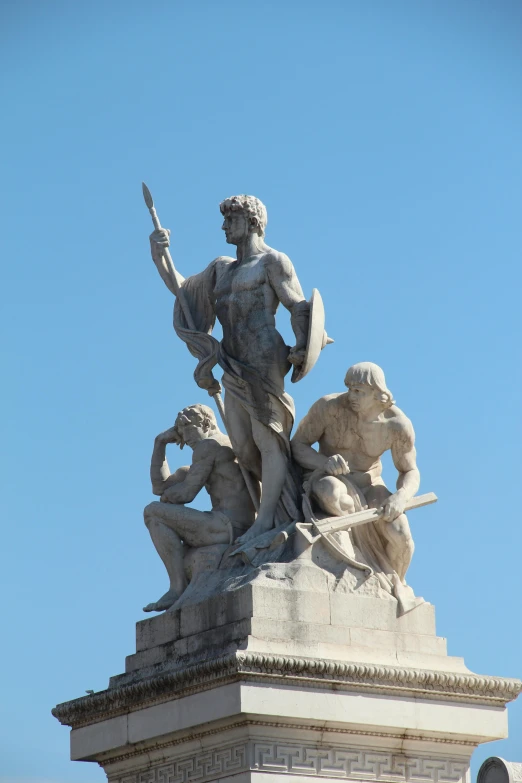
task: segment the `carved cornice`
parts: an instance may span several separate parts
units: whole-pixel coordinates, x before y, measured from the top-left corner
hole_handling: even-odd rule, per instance
[[[113,688],[57,705],[51,713],[62,723],[74,728],[156,703],[166,701],[220,685],[241,680],[286,683],[301,687],[328,688],[402,696],[414,696],[425,699],[477,702],[494,706],[502,706],[517,697],[522,690],[522,682],[517,680],[467,674],[306,658],[244,652],[238,652],[210,661],[205,661],[180,670],[159,671],[129,684]]]

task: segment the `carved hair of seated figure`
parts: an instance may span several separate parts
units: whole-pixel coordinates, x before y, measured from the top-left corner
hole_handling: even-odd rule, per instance
[[[207,438],[215,432],[220,432],[215,415],[211,408],[205,405],[199,403],[186,407],[178,413],[174,426],[179,438],[178,445],[182,450],[186,442],[184,438],[184,432],[186,427],[191,425],[196,428],[200,428],[207,434]]]

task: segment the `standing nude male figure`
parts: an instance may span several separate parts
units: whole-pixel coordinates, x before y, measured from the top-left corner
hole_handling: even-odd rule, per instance
[[[190,330],[178,301],[175,307],[174,325],[177,333],[200,360],[195,376],[200,387],[210,389],[216,382],[211,373],[212,364],[218,363],[224,371],[225,405],[227,427],[234,451],[242,464],[262,485],[261,503],[255,523],[241,539],[242,543],[270,529],[274,524],[300,519],[299,488],[292,474],[289,438],[295,416],[293,400],[284,390],[284,379],[292,364],[298,368],[303,361],[308,333],[309,305],[305,299],[292,263],[286,255],[268,246],[264,240],[267,218],[265,206],[254,196],[240,195],[224,200],[220,206],[227,243],[237,246],[236,257],[217,257],[203,272],[182,281],[184,296],[196,325],[196,331]],[[212,363],[201,360],[201,334],[210,335],[216,316],[222,325],[223,337]],[[162,261],[163,250],[169,245],[169,230],[159,229],[150,234],[152,257],[164,281],[171,290]],[[296,345],[290,350],[276,329],[275,314],[280,302],[290,311]]]
[[[382,368],[370,362],[362,362],[351,367],[344,378],[348,392],[328,395],[318,400],[300,423],[292,440],[292,451],[297,462],[307,471],[305,485],[312,498],[327,515],[342,516],[365,508],[383,508],[382,519],[352,529],[349,535],[364,562],[386,578],[388,587],[396,594],[405,584],[405,576],[413,554],[414,546],[404,508],[419,488],[420,476],[416,463],[415,436],[411,422],[395,404],[391,393],[387,388]],[[396,492],[392,494],[386,487],[382,478],[381,455],[389,449],[399,474]],[[320,444],[317,452],[311,447],[314,443]]]
[[[187,587],[185,558],[190,548],[230,543],[254,522],[254,509],[229,440],[218,428],[213,411],[207,406],[197,404],[188,407],[179,413],[174,426],[156,437],[151,463],[151,478],[153,493],[161,496],[161,502],[152,502],[144,509],[144,518],[153,542],[167,570],[170,580],[169,590],[158,600],[144,607],[144,611],[163,611],[173,605]],[[182,448],[186,444],[193,450],[192,465],[180,468],[172,475],[166,457],[166,445],[174,442]],[[184,505],[193,501],[204,486],[212,502],[212,512],[202,512]]]

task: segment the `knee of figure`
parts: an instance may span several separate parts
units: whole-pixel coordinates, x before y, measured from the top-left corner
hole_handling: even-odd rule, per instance
[[[343,484],[339,480],[332,476],[325,476],[313,482],[313,493],[319,503],[331,513],[345,512],[345,507],[350,504],[354,507],[353,501],[347,493]],[[345,513],[350,513],[347,507]]]
[[[340,494],[339,502],[342,508],[343,512],[347,514],[351,514],[355,512],[355,502],[353,498],[347,493],[343,494],[345,495]]]
[[[144,517],[144,522],[147,527],[148,528],[155,515],[155,510],[158,504],[157,502],[153,502],[146,506],[143,513]]]

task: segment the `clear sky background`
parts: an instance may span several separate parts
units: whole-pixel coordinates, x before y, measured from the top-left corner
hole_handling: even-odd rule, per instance
[[[68,761],[68,731],[49,714],[55,704],[104,687],[133,651],[135,622],[143,617],[141,607],[166,590],[166,577],[141,520],[142,507],[150,501],[149,464],[154,435],[169,426],[182,406],[207,399],[191,379],[195,363],[171,328],[172,299],[149,258],[148,236],[153,226],[140,194],[142,179],[151,187],[163,225],[172,228],[172,253],[183,275],[199,271],[216,256],[227,253],[218,206],[223,198],[242,191],[259,196],[268,206],[268,243],[292,257],[307,297],[318,286],[325,301],[328,331],[335,339],[309,377],[291,389],[300,419],[319,396],[343,389],[344,372],[354,361],[371,360],[382,366],[397,402],[415,424],[423,491],[436,491],[440,502],[409,516],[417,548],[408,578],[417,593],[436,605],[438,632],[473,671],[490,675],[521,676],[520,361],[522,154],[522,3],[508,0],[320,0],[101,2],[5,0],[0,4],[1,124],[0,250],[3,263],[3,492],[0,783],[96,783],[105,779],[98,766]],[[510,739],[477,750],[473,770],[490,754],[522,761],[522,703],[510,705]],[[291,341],[287,312],[278,314],[283,334]],[[171,467],[187,461],[172,446]],[[396,478],[386,462],[386,477],[392,486]]]

